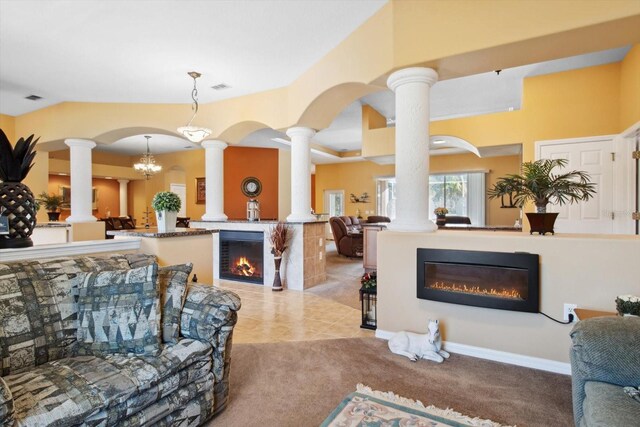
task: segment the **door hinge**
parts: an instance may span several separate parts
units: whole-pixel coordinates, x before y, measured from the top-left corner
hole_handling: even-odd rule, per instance
[[[631,217],[632,215],[632,220],[636,221],[640,221],[640,211],[635,211],[637,212],[632,212]]]
[[[638,151],[633,151],[632,154],[632,159],[639,160],[640,158],[640,150],[636,150]]]
[[[615,212],[612,211],[610,214],[611,220],[615,220]]]
[[[616,153],[614,152],[609,153],[611,154],[611,159],[614,163],[616,160]]]

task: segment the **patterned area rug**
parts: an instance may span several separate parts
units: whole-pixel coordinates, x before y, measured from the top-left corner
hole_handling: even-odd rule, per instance
[[[451,409],[440,409],[433,406],[426,407],[420,402],[398,396],[391,392],[384,392],[376,391],[359,383],[356,392],[352,393],[345,398],[321,425],[321,427],[378,427],[382,426],[397,427],[401,426],[424,427],[457,426],[492,427],[506,427],[492,421],[469,417],[456,412]]]

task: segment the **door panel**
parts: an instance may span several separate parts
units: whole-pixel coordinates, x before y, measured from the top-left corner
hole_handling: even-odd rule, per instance
[[[613,222],[611,215],[613,208],[613,163],[611,155],[613,147],[611,138],[586,142],[576,142],[545,145],[540,146],[540,158],[567,159],[569,164],[563,169],[555,169],[554,173],[559,174],[574,170],[582,170],[587,172],[596,186],[596,194],[587,202],[581,202],[571,205],[565,205],[561,207],[557,205],[548,205],[548,212],[559,212],[555,228],[556,232],[572,233],[609,234],[613,232]]]

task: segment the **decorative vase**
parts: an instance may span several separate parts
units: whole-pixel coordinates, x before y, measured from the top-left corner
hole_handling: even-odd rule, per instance
[[[437,215],[436,221],[436,225],[441,226],[445,226],[446,222],[446,216],[444,215]]]
[[[282,291],[283,289],[280,274],[280,269],[282,258],[281,256],[275,256],[274,259],[275,268],[274,279],[272,287],[273,292],[274,291]]]
[[[157,224],[158,232],[162,233],[171,232],[175,232],[176,228],[177,216],[178,212],[172,211],[156,211]]]
[[[5,182],[0,184],[0,207],[1,215],[8,217],[9,229],[9,234],[5,235],[0,235],[0,248],[20,248],[33,246],[33,242],[30,237],[36,225],[36,220],[35,199],[29,187],[19,182]]]
[[[60,213],[61,212],[51,211],[47,213],[49,221],[54,222],[55,222],[59,221]]]
[[[554,226],[558,213],[531,213],[527,212],[526,215],[529,221],[531,227],[530,234],[536,232],[544,236],[547,232],[554,234]]]

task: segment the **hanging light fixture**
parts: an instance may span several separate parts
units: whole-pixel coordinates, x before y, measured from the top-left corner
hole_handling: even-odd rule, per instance
[[[134,164],[134,169],[144,175],[147,180],[153,175],[161,171],[162,167],[156,164],[154,159],[150,152],[149,145],[149,139],[152,137],[147,135],[143,137],[147,138],[146,139],[146,153],[141,157],[140,162]]]
[[[190,125],[198,112],[198,104],[197,97],[198,93],[196,85],[196,79],[202,76],[200,73],[193,71],[188,73],[189,76],[193,78],[194,84],[192,92],[193,105],[192,106],[193,114],[187,126],[178,128],[177,131],[191,141],[198,144],[212,133],[211,129]]]

